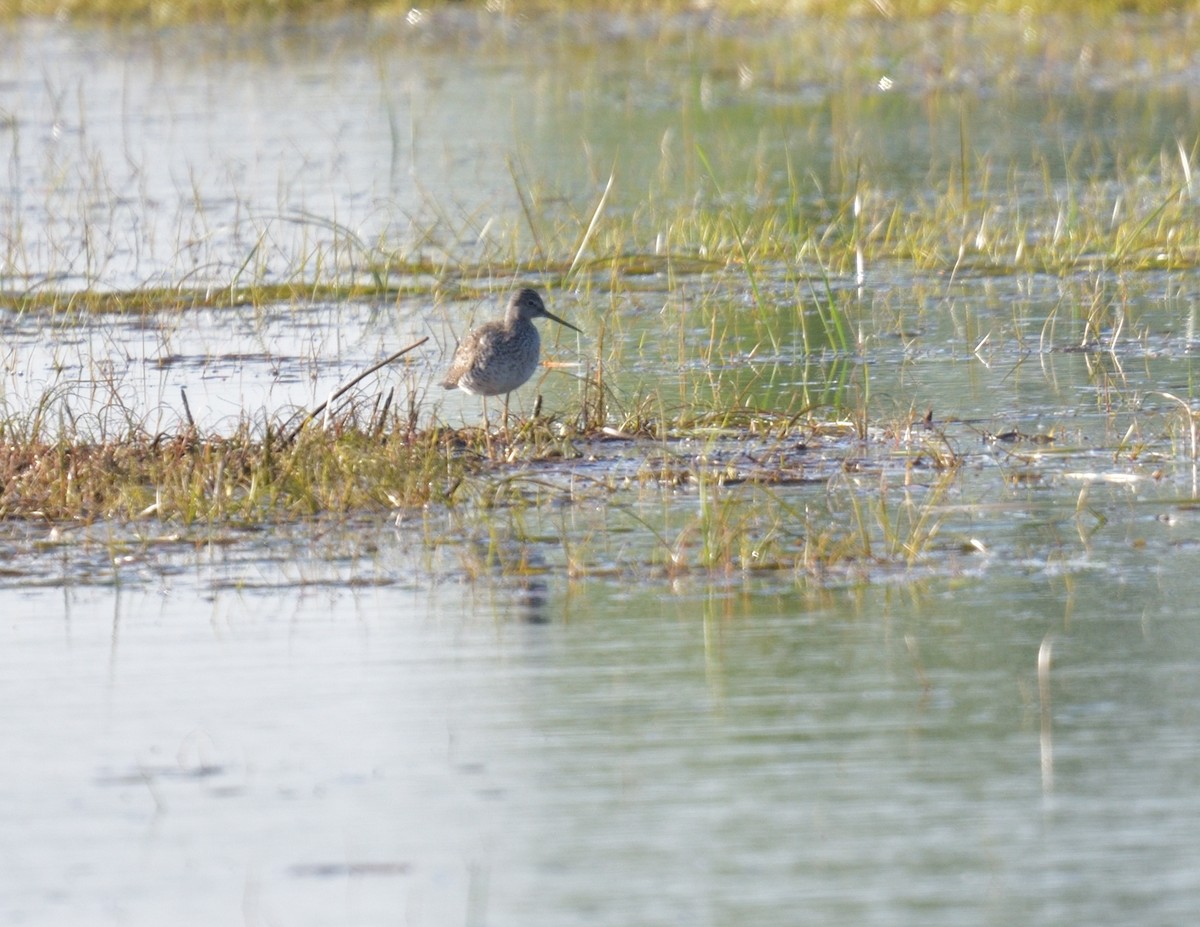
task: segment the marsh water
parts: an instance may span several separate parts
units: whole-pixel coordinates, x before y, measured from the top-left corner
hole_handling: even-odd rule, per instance
[[[838,421],[865,403],[880,425],[795,452],[798,479],[769,493],[730,479],[723,499],[853,520],[855,492],[935,507],[941,534],[919,554],[831,572],[664,568],[664,536],[685,547],[706,489],[634,480],[646,457],[724,458],[733,474],[765,465],[754,441],[582,444],[579,464],[538,464],[529,483],[557,488],[544,505],[482,523],[435,509],[242,525],[2,523],[0,580],[0,920],[7,924],[775,925],[780,924],[1187,924],[1199,906],[1200,534],[1194,462],[1180,410],[1194,389],[1198,276],[1161,270],[1089,279],[880,265],[828,281],[847,301],[856,349],[802,342],[797,327],[811,293],[776,289],[777,317],[753,316],[745,275],[707,271],[550,293],[552,305],[586,333],[546,340],[555,359],[575,362],[601,330],[616,341],[616,402],[656,389],[680,399],[730,390],[748,405],[792,409],[804,389]],[[512,18],[446,10],[390,21],[144,31],[20,21],[0,31],[0,149],[5,149],[3,286],[7,292],[211,286],[360,274],[363,255],[381,241],[445,262],[537,252],[524,210],[585,224],[616,164],[611,210],[708,194],[754,199],[793,170],[816,199],[857,161],[888,196],[918,198],[945,181],[964,136],[1016,190],[1070,192],[1079,170],[1176,157],[1196,142],[1192,57],[1146,51],[1179,23],[1126,20],[1119,41],[1020,21],[737,25],[716,19]],[[336,384],[420,335],[434,336],[408,364],[380,376],[442,422],[477,422],[477,400],[430,391],[458,331],[496,306],[473,298],[421,295],[107,316],[1,309],[3,404],[14,415],[41,403],[102,433],[180,426],[183,388],[202,428],[323,401]],[[939,496],[885,425],[919,422],[926,412],[963,465]],[[1098,348],[1071,307],[1095,293],[1120,301],[1135,338],[1111,330]],[[578,381],[552,370],[515,403],[564,405]],[[587,492],[575,484],[629,478],[629,492]],[[1020,51],[990,54],[998,34]],[[782,516],[769,530],[804,535]]]

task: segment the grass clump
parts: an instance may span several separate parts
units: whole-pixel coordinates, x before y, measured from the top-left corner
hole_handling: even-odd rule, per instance
[[[996,274],[1051,273],[1065,276],[1081,270],[1130,271],[1200,267],[1200,228],[1195,219],[1190,160],[1186,154],[1173,165],[1167,160],[1160,169],[1132,167],[1113,180],[1050,183],[1045,190],[990,189],[986,168],[980,168],[979,187],[964,197],[957,186],[900,197],[863,179],[837,196],[806,197],[794,189],[740,203],[698,209],[693,205],[637,209],[607,218],[598,235],[597,250],[607,255],[588,267],[631,276],[646,274],[652,269],[676,274],[729,265],[742,267],[756,295],[773,267],[800,263],[815,279],[814,294],[823,290],[823,274],[849,275],[872,263],[901,262],[920,270],[957,270]],[[655,242],[669,242],[667,253]]]
[[[445,498],[464,471],[463,457],[453,451],[453,442],[437,429],[413,434],[399,429],[386,434],[345,422],[326,432],[318,428],[303,429],[293,441],[283,440],[280,426],[258,429],[246,420],[229,435],[202,436],[191,429],[172,436],[135,433],[100,442],[70,432],[51,439],[37,437],[13,440],[10,423],[0,444],[0,519],[44,519],[53,522],[148,518],[187,524],[195,522],[255,523],[324,513],[343,514],[419,506]]]

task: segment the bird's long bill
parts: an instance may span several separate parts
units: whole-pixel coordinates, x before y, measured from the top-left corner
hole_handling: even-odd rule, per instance
[[[581,330],[572,324],[548,311],[543,310],[545,317],[546,317],[556,322],[581,334],[583,334]]]

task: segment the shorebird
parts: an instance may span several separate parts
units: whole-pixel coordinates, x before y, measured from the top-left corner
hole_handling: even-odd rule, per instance
[[[488,428],[486,397],[505,394],[504,427],[507,436],[509,394],[528,381],[538,367],[540,350],[540,335],[532,320],[543,316],[582,334],[577,327],[548,311],[538,293],[529,287],[516,292],[510,297],[503,320],[487,322],[468,332],[457,346],[450,368],[441,385],[447,389],[459,388],[469,394],[483,397],[485,433]]]

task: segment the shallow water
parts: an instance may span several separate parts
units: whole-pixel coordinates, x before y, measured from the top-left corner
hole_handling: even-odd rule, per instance
[[[868,402],[878,422],[860,442],[852,426],[786,449],[766,438],[578,443],[581,460],[542,462],[514,478],[536,504],[480,517],[433,511],[256,527],[5,524],[0,532],[0,739],[2,743],[0,919],[6,923],[726,924],[1190,923],[1200,899],[1200,861],[1190,826],[1197,809],[1196,479],[1177,402],[1195,382],[1196,275],[1152,273],[1095,281],[932,274],[869,266],[861,299],[848,306],[854,350],[797,333],[807,293],[782,273],[768,282],[775,312],[749,317],[745,279],[737,273],[642,281],[612,302],[594,292],[553,294],[555,310],[622,345],[614,402],[632,404],[652,388],[680,401],[797,411],[811,400],[837,411]],[[729,196],[784,170],[783,144],[820,187],[844,169],[835,152],[855,149],[899,197],[944,182],[966,104],[975,146],[1043,190],[1041,179],[1157,155],[1194,117],[1191,58],[1154,48],[1154,28],[1131,19],[1122,45],[999,21],[1029,41],[1013,58],[989,57],[982,33],[948,20],[878,38],[874,24],[761,34],[714,19],[521,22],[446,11],[411,25],[347,21],[309,30],[114,32],[43,23],[4,26],[0,59],[0,147],[7,139],[4,288],[149,285],[305,278],[327,259],[350,271],[368,243],[434,230],[427,252],[470,257],[508,236],[529,249],[514,182],[585,216],[619,154],[618,209],[649,188],[686,198],[704,186],[691,146],[702,145]],[[404,298],[394,304],[322,303],[86,320],[2,311],[0,389],[9,411],[24,412],[45,396],[98,433],[179,428],[183,396],[202,428],[320,403],[346,378],[418,336],[432,341],[363,389],[419,395],[423,409],[449,423],[478,420],[476,401],[430,390],[457,332],[490,307],[471,300]],[[707,512],[719,504],[799,549],[821,519],[853,520],[852,500],[885,496],[901,521],[928,502],[941,531],[912,563],[894,551],[875,562],[822,576],[780,567],[728,572],[693,568]],[[1098,290],[1128,327],[1109,352],[1088,333],[1081,308]],[[911,467],[913,442],[943,440],[964,462],[942,495],[934,467]],[[554,370],[515,401],[560,409],[578,381]],[[572,334],[548,348],[561,361],[588,355]],[[833,41],[870,52],[829,61],[818,50]],[[776,487],[753,480],[785,464],[795,480]],[[929,409],[939,438],[905,433]],[[680,481],[639,479],[647,457]],[[713,460],[727,467],[725,485],[700,485]]]
[[[548,578],[536,589],[445,586],[221,590],[197,597],[206,567],[155,588],[33,590],[10,596],[4,679],[6,920],[11,923],[287,922],[569,924],[777,923],[790,910],[822,923],[1107,922],[1141,918],[1185,924],[1200,884],[1191,821],[1197,807],[1195,625],[1180,597],[1181,562],[1140,582],[1136,568],[1068,575],[998,568],[987,583],[947,580],[828,593],[684,584],[668,591]],[[1043,729],[1035,665],[1045,635],[1053,635],[1053,722]]]

